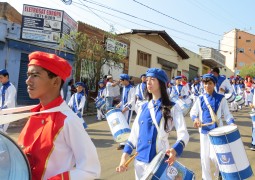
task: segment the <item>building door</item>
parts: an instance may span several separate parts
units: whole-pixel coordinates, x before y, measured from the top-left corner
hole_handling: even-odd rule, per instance
[[[172,76],[172,68],[167,67],[163,66],[162,67],[162,68],[166,73],[168,77],[169,80],[171,80]]]
[[[189,81],[192,80],[196,77],[198,77],[198,72],[199,68],[192,65],[189,65]]]
[[[17,104],[20,105],[29,105],[38,104],[39,102],[39,100],[37,99],[30,99],[29,95],[28,95],[26,82],[25,82],[27,78],[28,60],[28,54],[21,53],[21,57],[19,73],[19,77],[17,93]]]

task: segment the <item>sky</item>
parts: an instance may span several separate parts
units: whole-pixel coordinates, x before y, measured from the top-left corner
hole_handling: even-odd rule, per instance
[[[60,0],[0,0],[0,2],[7,2],[21,13],[22,13],[23,4],[27,4],[61,10],[63,10],[76,21],[80,21],[91,25],[106,31],[113,31],[119,33],[129,31],[132,29],[153,30],[165,30],[176,42],[180,46],[197,53],[199,52],[199,47],[203,46],[218,49],[219,47],[219,42],[223,37],[224,33],[228,32],[236,28],[255,35],[255,27],[254,14],[255,0],[244,0],[240,1],[234,0],[72,0],[72,5],[66,5]]]

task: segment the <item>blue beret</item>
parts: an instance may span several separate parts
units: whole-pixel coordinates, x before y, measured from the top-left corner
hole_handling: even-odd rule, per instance
[[[182,76],[177,76],[176,75],[175,80],[182,79]]]
[[[79,86],[85,87],[85,84],[82,82],[76,82],[75,86],[76,84],[76,87]]]
[[[199,80],[196,76],[194,79],[195,81],[198,80]]]
[[[216,77],[212,74],[204,74],[203,76],[203,80],[209,79],[212,80],[216,85],[217,81],[217,77]]]
[[[125,80],[129,81],[130,79],[129,75],[125,74],[120,74],[120,78],[121,80]]]
[[[143,74],[139,77],[142,78],[144,75],[146,78],[146,74]]]
[[[104,82],[105,81],[101,80],[98,82],[98,86],[100,84],[104,84]]]
[[[4,75],[8,74],[7,70],[6,69],[2,69],[1,71],[0,69],[0,75]]]
[[[153,77],[158,78],[156,79],[163,81],[161,82],[167,83],[168,79],[167,75],[164,70],[156,68],[152,68],[148,69],[146,73],[146,77]]]

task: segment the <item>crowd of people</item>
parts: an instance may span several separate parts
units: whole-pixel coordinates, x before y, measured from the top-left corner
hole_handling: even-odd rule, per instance
[[[236,126],[232,113],[240,110],[245,106],[250,106],[254,112],[255,104],[254,85],[251,77],[242,78],[238,76],[229,79],[221,75],[218,67],[212,69],[210,73],[194,78],[193,82],[188,84],[186,76],[177,76],[170,80],[164,70],[157,68],[150,68],[140,76],[141,83],[135,86],[130,82],[131,78],[128,74],[122,74],[114,80],[112,75],[108,75],[98,82],[98,93],[96,98],[97,106],[97,120],[106,119],[106,113],[116,108],[120,109],[131,130],[129,137],[125,141],[120,143],[117,149],[123,151],[119,165],[116,169],[117,172],[123,172],[127,170],[126,164],[134,149],[137,153],[134,161],[135,179],[141,179],[150,163],[157,154],[162,150],[167,156],[166,164],[172,165],[183,152],[189,140],[189,136],[184,117],[189,114],[195,128],[198,128],[200,135],[200,152],[202,172],[202,179],[211,180],[210,159],[215,163],[215,177],[221,176],[215,153],[209,139],[208,133],[212,130],[223,125],[223,118],[228,126]],[[61,94],[61,90],[66,80],[71,74],[72,68],[67,61],[53,54],[41,52],[34,52],[29,55],[29,60],[26,84],[30,98],[40,100],[39,104],[30,111],[38,113],[29,118],[19,137],[18,142],[29,162],[33,179],[95,179],[100,177],[101,168],[96,148],[85,129],[88,127],[82,116],[86,99],[86,88],[84,82],[69,81],[65,102]],[[0,82],[2,83],[0,100],[2,109],[15,107],[16,88],[9,82],[9,74],[4,68],[0,73]],[[174,127],[177,135],[176,143],[169,145],[168,136]],[[251,150],[255,150],[255,131],[252,127],[252,135]],[[114,98],[120,94],[119,86],[122,90],[119,102],[114,104]],[[0,131],[6,132],[8,125],[0,125]],[[133,124],[131,120],[133,111],[137,112]],[[82,138],[84,143],[79,143]]]

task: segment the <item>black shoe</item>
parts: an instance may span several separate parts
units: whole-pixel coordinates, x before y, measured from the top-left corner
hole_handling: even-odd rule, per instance
[[[255,151],[255,145],[252,144],[250,148],[250,150]]]
[[[123,150],[124,149],[124,145],[120,145],[115,149],[119,150]]]

